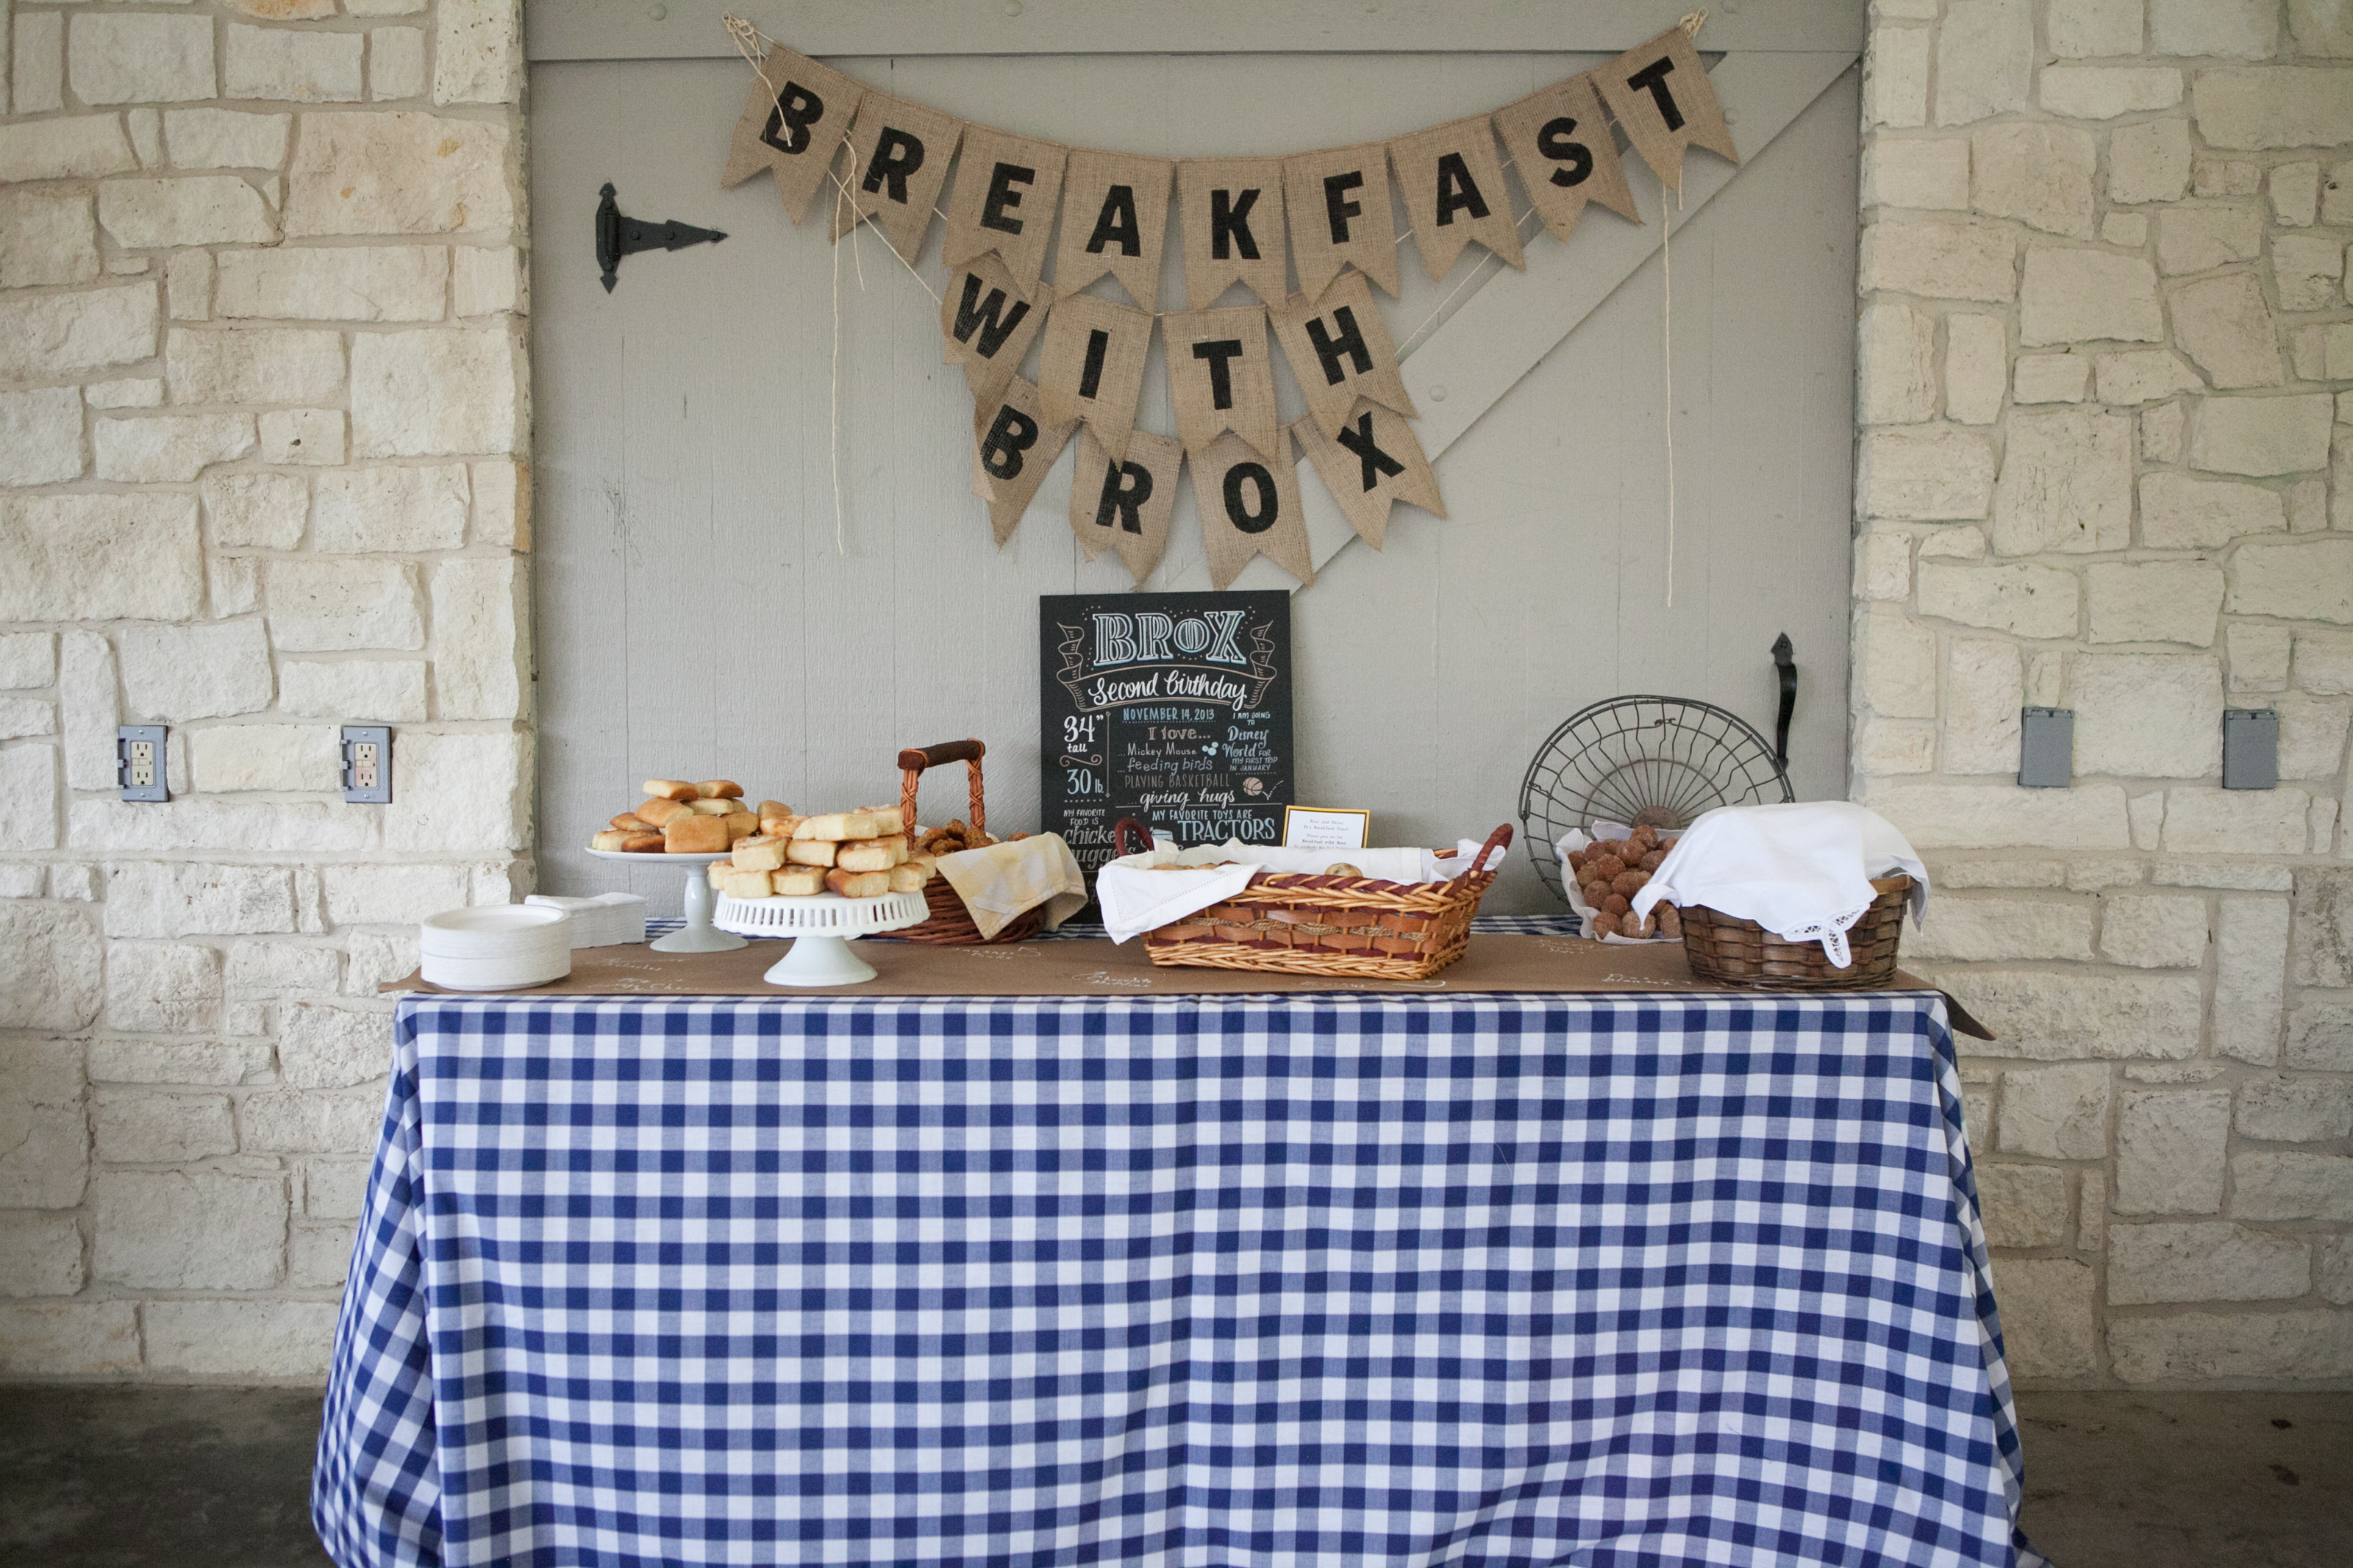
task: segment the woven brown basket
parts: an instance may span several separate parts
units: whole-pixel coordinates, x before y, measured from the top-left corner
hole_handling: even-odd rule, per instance
[[[1043,924],[1044,909],[1032,909],[1013,918],[992,938],[983,938],[966,905],[944,876],[936,876],[923,889],[932,913],[923,922],[885,934],[894,939],[935,945],[979,945],[1019,942],[1036,934]],[[986,814],[982,762],[986,747],[977,738],[922,748],[904,749],[898,757],[902,773],[902,807],[905,835],[910,852],[915,847],[919,779],[927,767],[962,759],[968,764],[969,825],[984,832]]]
[[[1733,918],[1700,904],[1681,910],[1684,946],[1692,972],[1697,978],[1753,988],[1785,990],[1842,990],[1873,988],[1887,984],[1895,970],[1911,878],[1901,875],[1871,882],[1878,896],[1846,934],[1852,963],[1845,970],[1833,967],[1819,941],[1788,942],[1749,921]]]
[[[1406,884],[1365,878],[1261,872],[1230,898],[1145,934],[1146,952],[1155,965],[1210,967],[1359,979],[1422,980],[1452,963],[1467,950],[1472,919],[1497,872],[1483,868],[1497,848],[1509,845],[1513,829],[1501,825],[1478,853],[1476,868],[1450,881]],[[1123,855],[1151,845],[1148,828],[1130,817],[1116,824],[1115,843]]]

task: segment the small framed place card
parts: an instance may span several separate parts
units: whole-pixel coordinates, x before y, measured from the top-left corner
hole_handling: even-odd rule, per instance
[[[1361,810],[1306,808],[1289,805],[1285,809],[1282,846],[1286,847],[1348,849],[1366,848],[1369,833],[1369,811]]]

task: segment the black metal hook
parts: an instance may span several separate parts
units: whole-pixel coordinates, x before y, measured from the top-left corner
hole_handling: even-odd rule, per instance
[[[609,293],[616,285],[618,263],[626,256],[653,249],[675,250],[693,244],[720,242],[728,237],[724,232],[698,227],[674,220],[658,224],[624,216],[617,208],[614,184],[604,184],[595,222],[596,252],[604,288]]]
[[[1770,649],[1776,665],[1779,689],[1779,697],[1776,732],[1775,760],[1777,768],[1786,775],[1788,762],[1788,739],[1797,695],[1798,677],[1793,657],[1793,646],[1787,633],[1782,632]]]

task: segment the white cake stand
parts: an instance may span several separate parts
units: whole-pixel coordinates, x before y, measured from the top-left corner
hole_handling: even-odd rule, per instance
[[[598,858],[639,866],[682,868],[688,872],[683,905],[685,923],[679,931],[650,942],[653,951],[670,952],[711,952],[733,951],[748,945],[743,938],[712,928],[714,891],[709,882],[706,868],[716,861],[731,858],[727,853],[670,854],[640,854],[593,849],[587,852]]]
[[[786,955],[765,973],[763,979],[776,985],[807,987],[853,984],[875,978],[877,971],[849,951],[848,940],[918,924],[930,916],[929,901],[922,892],[893,892],[872,898],[852,899],[830,893],[798,897],[774,896],[750,900],[721,895],[715,922],[723,930],[758,936],[796,938]]]

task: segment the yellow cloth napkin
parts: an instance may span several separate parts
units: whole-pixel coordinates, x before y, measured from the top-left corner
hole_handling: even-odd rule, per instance
[[[993,939],[1015,916],[1044,904],[1046,929],[1052,930],[1087,903],[1088,897],[1083,874],[1066,841],[1051,833],[941,857],[936,868],[965,902],[983,939]]]

